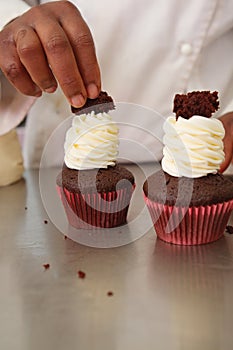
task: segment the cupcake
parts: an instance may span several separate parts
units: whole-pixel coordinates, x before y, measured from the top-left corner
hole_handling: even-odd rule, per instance
[[[225,132],[221,121],[215,118],[211,118],[212,114],[219,108],[218,93],[207,91],[196,91],[183,95],[176,94],[174,101],[174,116],[168,117],[164,124],[165,135],[163,140],[164,146],[163,150],[162,169],[148,177],[143,186],[145,200],[151,216],[157,236],[164,241],[171,243],[183,245],[194,245],[208,243],[218,240],[223,235],[233,207],[233,183],[218,171],[224,159],[223,140]]]
[[[73,119],[71,128],[67,132],[64,146],[65,152],[64,163],[63,167],[56,180],[57,189],[63,204],[69,223],[76,228],[92,228],[94,227],[109,228],[125,224],[127,220],[127,214],[131,198],[135,185],[134,177],[132,173],[123,166],[117,163],[119,138],[117,126],[108,112],[115,108],[112,98],[102,91],[97,99],[88,99],[86,104],[82,109],[72,108],[72,112],[76,114]]]

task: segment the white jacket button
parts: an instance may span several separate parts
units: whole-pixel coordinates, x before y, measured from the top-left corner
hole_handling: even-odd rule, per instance
[[[191,54],[193,49],[191,44],[187,43],[183,43],[180,48],[180,52],[184,55],[187,55]]]

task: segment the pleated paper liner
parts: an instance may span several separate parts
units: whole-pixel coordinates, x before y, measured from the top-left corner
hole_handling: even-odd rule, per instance
[[[127,222],[127,215],[130,202],[135,186],[132,185],[132,187],[104,193],[96,193],[84,194],[71,192],[66,189],[59,186],[56,187],[64,207],[69,224],[78,229],[90,229],[94,227],[105,228],[110,228],[122,225]]]
[[[223,235],[232,210],[233,210],[233,200],[222,203],[203,206],[185,208],[183,207],[170,206],[154,202],[145,196],[145,201],[151,216],[157,236],[162,240],[170,243],[182,245],[196,245],[209,243],[220,239]]]

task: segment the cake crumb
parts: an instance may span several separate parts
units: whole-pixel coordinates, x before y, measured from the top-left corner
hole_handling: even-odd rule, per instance
[[[25,207],[25,211],[26,210],[29,208]]]
[[[101,91],[98,97],[94,99],[87,98],[85,105],[80,108],[77,108],[73,106],[71,106],[71,112],[77,115],[91,113],[93,110],[95,114],[104,112],[107,113],[111,110],[115,110],[115,106],[112,97],[108,95],[106,91]]]
[[[86,273],[80,270],[79,269],[78,274],[79,278],[84,279],[86,277]]]
[[[204,116],[202,117],[210,118],[212,114],[219,109],[218,92],[216,91],[212,92],[208,91],[194,91],[186,94],[176,94],[174,100],[174,106],[173,111],[176,115],[176,120],[181,117],[188,119],[195,115]]]
[[[46,220],[43,221],[45,222],[43,223],[48,224],[48,221]]]
[[[50,268],[50,264],[48,263],[44,264],[43,265],[44,269],[46,270]]]
[[[233,226],[229,225],[227,226],[226,227],[226,232],[230,234],[233,234]]]
[[[68,238],[65,234],[64,236],[64,240],[66,240]]]
[[[111,297],[112,296],[115,294],[111,291],[108,291],[107,296]]]

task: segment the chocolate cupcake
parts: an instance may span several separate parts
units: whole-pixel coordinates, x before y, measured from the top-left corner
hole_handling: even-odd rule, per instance
[[[64,165],[62,170],[57,177],[57,189],[65,209],[68,220],[71,225],[77,228],[90,228],[97,227],[108,228],[126,224],[128,210],[135,183],[133,174],[123,166],[117,164],[118,146],[119,141],[118,134],[118,128],[116,124],[108,113],[110,110],[115,108],[112,98],[105,92],[101,92],[99,98],[92,100],[88,99],[86,105],[81,109],[71,108],[76,115],[73,119],[72,126],[68,131],[66,135]]]
[[[167,242],[185,245],[191,245],[207,243],[218,240],[223,235],[231,212],[233,208],[233,183],[217,171],[224,159],[223,145],[224,129],[220,121],[211,117],[212,113],[217,110],[219,105],[217,92],[211,93],[207,91],[199,91],[181,95],[175,95],[174,110],[176,116],[168,118],[164,124],[165,135],[163,140],[164,146],[162,164],[162,169],[148,178],[143,187],[146,202],[158,237]]]

